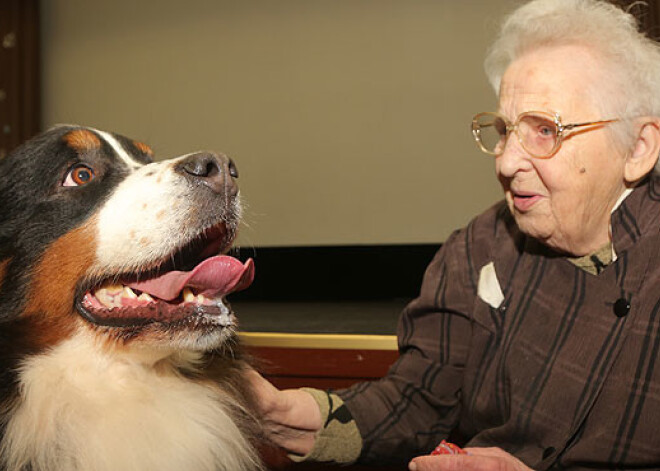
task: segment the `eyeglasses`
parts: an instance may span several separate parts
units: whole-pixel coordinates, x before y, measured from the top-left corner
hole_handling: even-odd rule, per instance
[[[566,138],[569,132],[577,128],[585,128],[585,131],[617,121],[619,119],[613,119],[581,123],[567,124],[562,124],[561,119],[558,113],[554,114],[540,111],[532,111],[521,113],[513,124],[505,117],[497,113],[485,112],[475,115],[472,121],[472,134],[477,144],[482,151],[488,154],[497,156],[503,154],[509,133],[515,132],[523,149],[533,157],[542,158],[551,158],[559,148],[564,138]]]

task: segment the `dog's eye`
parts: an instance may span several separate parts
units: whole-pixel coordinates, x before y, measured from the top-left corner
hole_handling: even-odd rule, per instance
[[[63,183],[63,186],[67,187],[74,186],[83,186],[91,182],[95,177],[94,170],[86,165],[82,164],[76,164],[68,171]]]

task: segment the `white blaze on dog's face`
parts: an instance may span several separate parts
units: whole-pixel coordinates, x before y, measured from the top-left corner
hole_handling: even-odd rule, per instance
[[[235,185],[230,175],[218,178],[214,184],[220,187],[210,191],[217,193],[217,197],[209,198],[205,188],[200,188],[207,179],[190,173],[223,172],[215,166],[222,165],[223,157],[210,154],[191,154],[159,163],[141,164],[124,153],[124,159],[134,170],[117,188],[99,212],[97,259],[101,266],[119,271],[134,270],[154,261],[159,261],[173,253],[180,247],[200,234],[200,226],[205,229],[223,221],[227,238],[233,237],[240,217],[240,206]],[[202,165],[207,168],[185,170],[186,163],[191,166]],[[111,136],[101,133],[104,138],[110,140]]]
[[[134,270],[146,263],[151,265],[172,253],[181,245],[183,240],[190,240],[199,233],[199,225],[196,220],[195,198],[190,194],[189,183],[173,172],[173,162],[149,164],[136,170],[120,184],[100,210],[98,220],[98,235],[97,262],[100,266],[117,271]]]
[[[15,297],[29,300],[18,315],[40,324],[38,343],[43,346],[57,342],[82,326],[105,338],[147,346],[208,350],[219,346],[235,335],[236,321],[225,300],[226,295],[249,285],[253,276],[253,262],[242,263],[226,255],[235,237],[240,218],[240,207],[234,162],[221,154],[200,152],[161,162],[152,162],[149,147],[124,137],[86,128],[67,127],[54,130],[42,137],[40,153],[49,153],[48,172],[54,174],[51,186],[33,201],[19,202],[25,227],[22,234],[11,234],[16,243],[1,249],[14,257],[0,257],[1,267],[9,279],[23,279]],[[27,239],[43,240],[30,255],[23,255],[21,245]],[[54,220],[47,231],[38,214],[44,204],[53,208],[43,216]],[[11,199],[22,192],[12,187],[15,177],[9,176],[5,197]],[[21,273],[24,264],[34,268],[31,273]]]

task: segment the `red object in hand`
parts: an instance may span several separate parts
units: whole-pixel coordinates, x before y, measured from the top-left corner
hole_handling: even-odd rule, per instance
[[[466,452],[456,445],[455,445],[444,440],[442,440],[440,444],[431,452],[431,455],[449,455],[466,454]]]

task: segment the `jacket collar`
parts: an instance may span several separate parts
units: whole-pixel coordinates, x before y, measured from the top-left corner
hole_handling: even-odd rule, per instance
[[[649,235],[658,234],[660,230],[660,174],[653,173],[639,184],[621,203],[613,212],[611,218],[613,251],[618,255],[628,250],[642,238]]]

